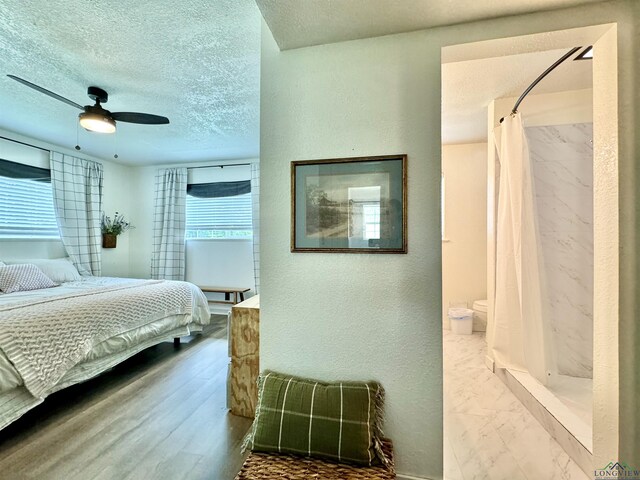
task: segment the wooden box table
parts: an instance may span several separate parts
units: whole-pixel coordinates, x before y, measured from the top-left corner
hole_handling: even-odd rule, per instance
[[[232,414],[252,418],[254,417],[257,400],[257,380],[259,372],[259,294],[232,307],[229,332],[230,352],[231,359],[228,389],[229,408]]]

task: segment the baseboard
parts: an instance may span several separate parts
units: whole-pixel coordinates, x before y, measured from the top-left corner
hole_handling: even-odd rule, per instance
[[[396,479],[401,480],[433,480],[427,477],[419,477],[403,474],[396,473]]]

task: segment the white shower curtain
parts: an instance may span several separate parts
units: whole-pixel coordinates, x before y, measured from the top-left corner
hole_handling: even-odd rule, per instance
[[[498,147],[500,164],[500,177],[497,222],[496,259],[496,285],[494,325],[491,331],[494,358],[498,366],[526,371],[543,384],[549,386],[556,374],[555,354],[553,349],[549,318],[546,312],[546,293],[541,250],[537,222],[533,176],[527,143],[520,114],[506,116],[502,124],[501,141]]]

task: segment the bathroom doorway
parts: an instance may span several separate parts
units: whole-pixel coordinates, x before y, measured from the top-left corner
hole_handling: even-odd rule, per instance
[[[615,298],[603,299],[597,292],[610,287],[599,282],[597,273],[616,269],[606,252],[617,245],[617,218],[602,219],[603,204],[615,207],[616,197],[593,187],[606,184],[617,193],[617,177],[606,169],[617,162],[616,151],[607,161],[603,139],[617,133],[603,118],[617,118],[615,100],[607,101],[601,90],[616,89],[615,48],[615,25],[590,27],[445,47],[442,51],[442,107],[443,237],[442,241],[444,378],[445,478],[465,478],[464,468],[477,468],[483,457],[499,459],[501,475],[512,467],[514,479],[519,476],[518,469],[540,469],[540,478],[547,478],[560,463],[575,471],[574,478],[593,473],[594,449],[599,457],[610,455],[605,440],[593,446],[593,403],[602,404],[607,389],[601,382],[604,365],[592,362],[595,355],[613,346],[596,334],[605,327],[602,313],[615,307]],[[500,143],[500,118],[507,116],[523,91],[550,65],[574,46],[582,47],[576,56],[592,45],[601,56],[592,60],[568,60],[531,91],[518,110],[523,117],[536,192],[534,197],[546,288],[545,313],[554,368],[553,384],[545,386],[499,349],[505,316],[495,316],[496,289],[496,259],[505,254],[496,238],[501,164],[495,142]],[[458,327],[469,318],[449,314],[449,308],[467,308],[474,333],[465,336]],[[605,242],[600,236],[609,227]]]

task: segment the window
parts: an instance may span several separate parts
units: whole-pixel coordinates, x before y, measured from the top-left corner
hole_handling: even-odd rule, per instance
[[[367,240],[372,239],[380,239],[380,202],[363,204],[364,226],[363,238]]]
[[[11,178],[0,176],[0,238],[59,238],[59,234],[54,210],[51,183],[43,181],[24,179]]]
[[[252,238],[252,206],[251,193],[241,194],[241,195],[213,198],[201,198],[187,195],[186,208],[187,215],[186,220],[186,239],[218,239],[233,238],[237,239]]]

